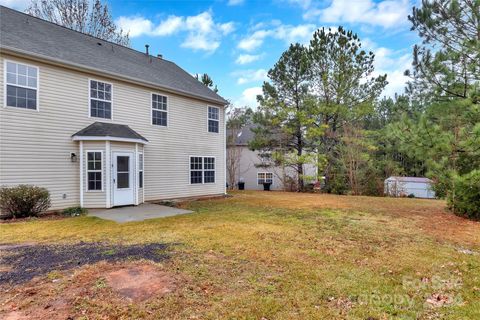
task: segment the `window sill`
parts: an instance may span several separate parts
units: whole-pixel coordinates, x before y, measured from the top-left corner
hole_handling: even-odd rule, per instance
[[[24,110],[21,112],[39,112],[39,108],[38,105],[36,109],[23,108],[12,106],[5,105],[4,107],[5,109],[20,110]]]

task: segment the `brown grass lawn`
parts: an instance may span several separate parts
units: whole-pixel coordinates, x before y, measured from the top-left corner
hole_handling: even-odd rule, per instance
[[[169,258],[161,263],[130,261],[115,263],[102,262],[65,271],[53,271],[24,284],[0,287],[0,318],[21,319],[31,318],[64,319],[69,316],[75,319],[393,319],[480,319],[480,224],[451,215],[444,210],[445,202],[432,200],[359,197],[271,192],[235,192],[231,198],[187,203],[183,205],[193,210],[194,214],[134,223],[120,224],[91,217],[45,220],[0,224],[0,243],[73,244],[83,241],[125,245],[157,242],[170,244],[168,251]],[[108,280],[122,269],[132,267],[151,271],[152,266],[170,286],[168,290],[141,300],[127,300]],[[146,280],[146,287],[158,288],[155,275]],[[0,266],[0,272],[8,270],[8,266]]]

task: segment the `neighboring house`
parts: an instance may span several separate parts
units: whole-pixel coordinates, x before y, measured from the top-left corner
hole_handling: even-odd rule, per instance
[[[435,199],[435,193],[432,189],[432,182],[429,178],[415,177],[405,177],[391,176],[385,180],[384,185],[385,190],[384,191],[386,195],[396,197],[406,197],[412,195],[418,198],[428,198]]]
[[[227,102],[172,62],[62,27],[4,7],[0,7],[0,68],[1,76],[0,95],[2,103],[0,110],[0,185],[30,184],[47,188],[51,195],[53,210],[78,205],[89,208],[140,204],[144,201],[225,194],[225,118],[224,107]]]
[[[238,156],[238,165],[236,166],[234,183],[245,182],[245,190],[263,190],[263,182],[272,183],[271,190],[289,190],[292,188],[291,181],[296,182],[296,171],[292,168],[285,168],[278,166],[271,166],[269,160],[263,159],[261,153],[249,149],[248,144],[254,137],[254,133],[251,131],[252,125],[247,125],[237,132],[228,131],[227,136],[235,134],[235,142],[228,146],[227,154]],[[304,176],[316,177],[316,167],[313,165],[304,165]],[[232,183],[227,174],[228,183],[231,185]]]

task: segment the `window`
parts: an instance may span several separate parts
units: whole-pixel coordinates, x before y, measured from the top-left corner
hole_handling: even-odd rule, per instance
[[[139,153],[139,158],[138,162],[139,170],[139,188],[143,188],[143,178],[144,164],[143,153]]]
[[[215,183],[215,158],[211,157],[205,157],[204,160],[204,183]]]
[[[38,79],[38,68],[36,67],[30,66],[23,64],[6,61],[6,106],[28,109],[37,110]]]
[[[208,110],[208,132],[218,133],[219,131],[219,108],[215,107],[210,107],[209,105]]]
[[[152,94],[152,124],[155,125],[163,126],[167,126],[167,97],[162,95]]]
[[[190,160],[190,180],[191,184],[197,184],[202,183],[203,165],[203,158],[201,157],[191,157]]]
[[[215,157],[190,157],[190,180],[191,184],[215,183]]]
[[[91,80],[90,81],[90,116],[100,118],[111,119],[112,111],[112,85],[107,83]]]
[[[263,172],[259,172],[261,173],[257,173],[257,182],[260,186],[260,184],[269,183],[273,183],[273,173]]]
[[[92,191],[96,190],[101,191],[102,189],[102,151],[87,151],[87,190]]]

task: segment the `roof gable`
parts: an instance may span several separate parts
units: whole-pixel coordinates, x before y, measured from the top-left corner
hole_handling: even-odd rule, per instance
[[[67,64],[71,64],[100,72],[122,76],[137,81],[148,83],[160,88],[224,105],[227,101],[197,80],[191,75],[171,61],[164,60],[132,49],[63,27],[23,13],[4,7],[0,5],[0,48],[42,57]]]

